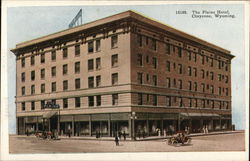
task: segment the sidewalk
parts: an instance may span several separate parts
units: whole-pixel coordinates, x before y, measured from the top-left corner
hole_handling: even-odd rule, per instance
[[[97,138],[93,136],[92,137],[88,136],[81,137],[73,136],[69,138],[70,137],[65,136],[61,136],[58,138],[62,139],[79,140],[88,140],[105,141],[114,141],[114,137],[105,137]],[[206,134],[202,133],[198,133],[190,134],[187,136],[194,137],[200,136],[217,135],[227,134],[240,133],[244,133],[244,131],[242,130],[238,131],[225,131],[211,132]],[[152,140],[167,139],[171,137],[172,136],[148,136],[150,137],[140,138],[140,140],[137,136],[137,140],[134,140],[137,141],[145,141]],[[128,137],[127,137],[126,140],[127,141],[135,141],[133,140],[130,139],[132,138]],[[122,142],[123,140],[123,136],[121,140]]]

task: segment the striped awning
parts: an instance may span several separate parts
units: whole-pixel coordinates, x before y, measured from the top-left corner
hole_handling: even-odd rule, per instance
[[[48,118],[47,119],[52,117],[53,116],[58,112],[56,111],[50,111],[45,113],[41,116],[44,118]]]

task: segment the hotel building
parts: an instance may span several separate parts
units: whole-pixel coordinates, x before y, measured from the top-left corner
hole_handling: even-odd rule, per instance
[[[27,131],[46,130],[59,130],[62,135],[71,132],[76,136],[93,136],[99,133],[104,136],[113,136],[117,131],[125,132],[130,136],[143,132],[148,136],[162,134],[170,129],[175,131],[183,130],[188,126],[191,133],[199,132],[206,125],[209,131],[226,130],[231,128],[232,120],[231,81],[231,60],[234,56],[227,50],[193,36],[141,15],[131,10],[118,14],[55,33],[29,41],[17,44],[15,49],[10,50],[16,55],[16,102],[17,134],[23,134]],[[59,105],[60,109],[47,109],[44,105],[49,101]]]

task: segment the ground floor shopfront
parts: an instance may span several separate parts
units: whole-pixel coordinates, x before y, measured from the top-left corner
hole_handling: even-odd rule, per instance
[[[44,131],[42,130],[51,131],[58,131],[60,135],[68,135],[69,133],[74,136],[94,136],[98,135],[103,136],[115,136],[119,132],[126,133],[126,135],[130,137],[135,136],[147,136],[164,135],[177,132],[176,131],[184,130],[188,127],[190,133],[202,132],[202,130],[205,126],[209,131],[223,130],[227,130],[231,129],[231,119],[230,115],[226,116],[219,115],[213,114],[202,114],[193,113],[189,114],[183,113],[136,113],[120,113],[98,114],[70,115],[59,115],[58,113],[54,113],[50,115],[44,116],[17,117],[17,130],[18,134],[26,134],[27,132],[32,133],[36,131]]]

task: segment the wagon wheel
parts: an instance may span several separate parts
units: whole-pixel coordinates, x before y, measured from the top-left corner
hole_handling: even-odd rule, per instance
[[[177,140],[173,140],[172,143],[173,145],[177,145],[178,143],[178,141]]]

